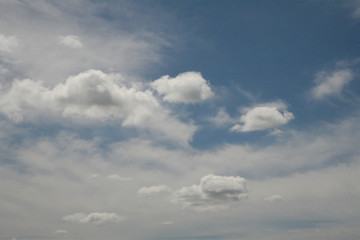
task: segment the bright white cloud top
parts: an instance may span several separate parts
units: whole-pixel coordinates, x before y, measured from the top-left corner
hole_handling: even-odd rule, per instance
[[[277,127],[286,124],[291,120],[294,119],[294,115],[286,110],[286,105],[281,102],[277,102],[273,103],[270,103],[256,106],[252,108],[248,108],[244,110],[244,114],[240,118],[241,124],[237,124],[232,127],[230,131],[242,132],[259,131]]]
[[[171,116],[169,110],[164,107],[162,107],[151,91],[147,90],[138,89],[134,87],[127,87],[119,74],[107,74],[97,70],[90,70],[74,76],[69,77],[65,83],[60,83],[52,89],[47,88],[40,82],[29,79],[14,81],[10,89],[6,90],[0,98],[0,111],[12,120],[17,123],[24,121],[28,121],[51,114],[57,115],[77,121],[110,121],[114,119],[118,119],[122,121],[121,125],[125,127],[132,127],[145,128],[157,132],[161,135],[184,143],[189,140],[196,129],[193,125],[183,123]]]
[[[195,72],[187,72],[180,74],[174,78],[169,77],[168,75],[164,76],[150,84],[160,95],[163,95],[163,100],[173,103],[194,103],[201,102],[210,98],[214,95],[211,89],[206,80],[202,77],[201,73]]]

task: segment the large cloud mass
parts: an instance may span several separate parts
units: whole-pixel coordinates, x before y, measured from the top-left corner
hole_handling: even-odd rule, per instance
[[[138,89],[132,86],[128,87],[119,74],[106,74],[97,70],[90,70],[68,78],[65,83],[61,83],[57,85],[52,89],[48,89],[39,82],[29,79],[18,81],[14,81],[10,89],[6,90],[0,98],[0,111],[15,122],[19,122],[32,119],[39,115],[58,114],[65,118],[87,120],[103,121],[117,119],[122,121],[121,125],[125,127],[137,127],[149,129],[156,133],[179,141],[186,142],[192,135],[195,130],[195,126],[182,123],[170,115],[169,110],[162,107],[153,95],[151,91],[147,90]]]
[[[213,93],[205,80],[200,73],[196,72],[187,72],[180,74],[174,78],[169,77],[168,75],[164,76],[150,84],[159,94],[164,96],[162,100],[175,103],[183,102],[181,103],[194,103],[203,101],[213,96]]]

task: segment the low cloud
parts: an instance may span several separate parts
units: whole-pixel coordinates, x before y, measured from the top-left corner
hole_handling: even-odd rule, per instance
[[[199,72],[186,72],[181,74],[180,74],[174,78],[169,77],[168,75],[164,76],[150,84],[160,95],[163,95],[163,100],[168,102],[177,103],[195,103],[200,102],[206,100],[210,98],[214,95],[206,80],[202,76]]]
[[[60,229],[58,230],[57,230],[53,233],[58,234],[68,234],[68,231],[66,230]]]
[[[105,212],[102,213],[96,212],[87,215],[83,213],[77,213],[69,215],[66,216],[62,218],[65,221],[77,223],[91,223],[97,225],[101,225],[109,223],[117,223],[122,221],[125,220],[125,217],[119,216],[117,214],[113,213],[109,213]]]
[[[7,36],[0,34],[0,52],[10,52],[18,46],[18,38],[15,36]]]
[[[59,40],[60,44],[64,45],[64,46],[72,48],[82,48],[83,46],[83,45],[79,36],[73,35],[68,35],[64,36],[59,36]]]
[[[144,197],[148,197],[160,196],[169,195],[167,194],[171,193],[171,189],[165,185],[155,185],[157,186],[143,187],[138,190],[138,195]]]
[[[240,118],[240,124],[236,124],[229,130],[237,132],[242,132],[259,131],[274,128],[281,125],[287,124],[290,120],[294,119],[294,115],[286,110],[286,105],[281,102],[275,102],[273,103],[269,103],[258,105],[252,108],[248,108],[244,110],[245,112]]]
[[[111,174],[113,175],[108,175],[107,178],[108,179],[112,181],[118,181],[127,182],[132,180],[132,178],[126,177],[122,177],[116,174]]]
[[[272,195],[265,198],[265,200],[269,202],[279,202],[284,200],[284,197],[280,195]]]
[[[317,100],[321,100],[327,97],[334,96],[340,96],[342,92],[344,87],[351,82],[354,78],[354,73],[349,69],[344,69],[340,70],[336,70],[331,72],[323,71],[319,72],[316,76],[314,81],[316,85],[311,89],[310,93],[312,98]]]
[[[247,193],[248,191],[245,179],[237,176],[220,176],[211,174],[205,176],[200,179],[200,184],[181,188],[181,189],[172,192],[167,186],[163,185],[142,188],[137,192],[141,196],[166,196],[169,201],[184,208],[189,208],[193,210],[201,212],[206,211],[213,211],[224,210],[229,207],[229,203],[245,199],[247,199]]]
[[[196,128],[194,125],[183,123],[170,115],[170,111],[162,106],[160,104],[150,90],[145,90],[132,86],[127,86],[124,79],[118,74],[106,74],[101,71],[95,70],[90,70],[68,78],[65,83],[57,84],[53,89],[47,88],[40,82],[29,79],[14,81],[10,89],[4,91],[0,98],[0,111],[13,121],[18,123],[33,118],[46,115],[57,115],[80,122],[98,121],[102,122],[114,120],[121,120],[122,127],[134,127],[148,129],[160,136],[164,136],[182,142],[187,142],[192,136]]]

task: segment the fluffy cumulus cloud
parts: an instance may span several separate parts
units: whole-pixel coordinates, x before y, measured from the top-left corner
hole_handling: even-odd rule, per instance
[[[83,213],[76,213],[69,215],[66,216],[62,218],[65,221],[77,223],[90,223],[94,224],[99,225],[110,223],[117,223],[126,219],[125,218],[114,213],[109,213],[105,212],[99,213],[100,212],[95,212],[87,215]]]
[[[238,176],[219,176],[210,174],[212,175],[207,175],[201,178],[199,185],[195,185],[184,187],[180,189],[175,192],[172,199],[174,203],[179,204],[186,208],[189,207],[197,211],[215,211],[224,209],[228,208],[228,203],[234,201],[238,201],[247,198],[248,194],[247,195],[248,190],[246,184],[246,180]]]
[[[287,111],[286,108],[287,108],[285,104],[281,102],[276,102],[272,103],[269,103],[256,106],[252,108],[245,109],[244,114],[240,118],[241,124],[235,124],[231,129],[231,131],[242,132],[259,131],[277,127],[278,126],[283,125],[287,123],[294,118],[293,113]]]
[[[18,45],[18,38],[15,36],[8,36],[1,34],[0,35],[0,52],[9,52],[16,48]]]
[[[82,48],[83,46],[83,45],[79,36],[73,35],[68,35],[64,36],[59,36],[59,43],[67,47],[74,48]]]
[[[106,74],[101,71],[95,70],[90,70],[74,76],[69,77],[65,83],[60,83],[52,89],[47,88],[40,82],[29,79],[14,81],[12,85],[9,89],[5,90],[0,98],[0,111],[15,122],[20,122],[26,120],[30,120],[40,115],[47,115],[52,114],[75,120],[87,121],[91,120],[100,121],[105,121],[114,119],[121,120],[121,125],[125,127],[136,127],[149,129],[161,135],[185,142],[190,139],[196,128],[192,125],[183,123],[170,115],[170,111],[161,106],[150,90],[144,90],[131,86],[127,86],[119,74]]]
[[[138,190],[138,195],[144,197],[162,196],[167,195],[170,193],[171,193],[171,189],[165,185],[155,185],[157,186],[143,187]]]
[[[323,71],[319,72],[316,76],[316,77],[314,81],[316,85],[311,89],[311,97],[317,100],[320,100],[330,96],[339,96],[342,92],[344,87],[351,82],[354,78],[354,73],[349,69],[343,69],[341,70],[336,70],[331,72]]]
[[[202,76],[199,72],[186,72],[181,74],[180,74],[174,78],[169,77],[168,75],[164,76],[157,80],[151,83],[151,85],[159,94],[163,96],[163,100],[174,103],[195,103],[203,101],[210,98],[214,95],[206,80]]]

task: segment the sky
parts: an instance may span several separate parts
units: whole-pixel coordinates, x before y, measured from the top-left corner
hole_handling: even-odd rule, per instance
[[[243,240],[358,240],[360,236],[360,150],[360,0],[334,1],[329,0],[279,1],[188,0],[180,1],[151,0],[123,1],[41,1],[1,0],[0,5],[0,240],[116,239],[133,240],[196,240],[200,239]]]

